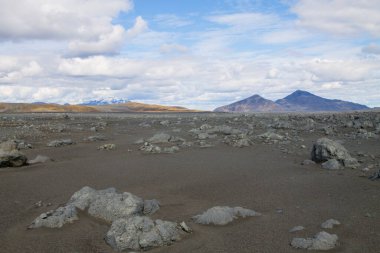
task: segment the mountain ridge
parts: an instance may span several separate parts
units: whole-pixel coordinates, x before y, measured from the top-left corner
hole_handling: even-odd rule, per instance
[[[245,99],[226,105],[219,107],[214,110],[216,112],[310,112],[333,111],[344,111],[361,110],[370,109],[369,107],[356,103],[335,99],[329,99],[318,96],[307,91],[297,90],[281,99],[274,101],[266,99],[256,94]],[[252,97],[258,97],[257,96],[263,99],[259,100],[252,101]],[[244,104],[244,107],[240,106]]]
[[[92,113],[115,112],[157,112],[198,112],[198,110],[194,110],[182,107],[176,106],[167,106],[150,104],[146,104],[134,102],[130,102],[124,103],[113,104],[93,105],[63,105],[51,103],[0,103],[0,113],[22,113],[45,112],[61,112]]]

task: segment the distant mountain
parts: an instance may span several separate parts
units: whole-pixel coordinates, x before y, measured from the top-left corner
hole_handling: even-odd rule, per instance
[[[82,105],[93,106],[100,105],[104,105],[119,104],[128,103],[129,101],[124,99],[112,98],[105,98],[107,99],[93,100],[89,101],[79,104]]]
[[[99,105],[93,106],[88,106],[102,112],[196,112],[196,110],[194,110],[188,109],[184,107],[174,106],[164,106],[160,105],[148,104],[133,102],[126,102],[128,103],[118,104]]]
[[[307,112],[330,111],[341,111],[362,110],[369,109],[367,106],[355,103],[339,100],[322,98],[306,91],[298,90],[291,94],[274,102],[263,98],[257,95],[248,98],[228,105],[217,108],[213,111],[220,112],[293,112]]]
[[[340,100],[332,99],[328,99],[320,97],[306,91],[298,90],[282,99],[277,100],[276,104],[280,105],[285,111],[341,111],[362,110],[369,109],[367,106],[355,103]]]
[[[42,112],[80,112],[84,113],[99,112],[196,112],[196,110],[193,110],[182,107],[174,106],[167,106],[147,104],[131,102],[125,103],[106,104],[100,105],[64,105],[44,103],[0,103],[0,113],[19,113]]]
[[[81,112],[85,113],[90,112],[98,112],[97,110],[91,107],[86,106],[74,105],[61,105],[57,104],[39,103],[0,103],[0,113],[18,113],[41,112]]]
[[[264,98],[256,94],[250,97],[228,105],[219,107],[214,110],[216,112],[253,112],[251,111],[260,112],[276,111],[280,111],[283,109],[282,108],[272,101]]]

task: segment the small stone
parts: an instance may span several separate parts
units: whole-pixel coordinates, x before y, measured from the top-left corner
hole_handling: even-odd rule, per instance
[[[189,227],[188,226],[184,221],[180,223],[180,226],[182,230],[188,233],[191,233],[192,231],[193,230]]]
[[[44,163],[52,160],[50,158],[46,156],[38,155],[36,158],[28,161],[28,164],[31,164]]]
[[[330,219],[328,220],[327,220],[321,224],[321,227],[325,229],[332,229],[335,225],[339,225],[342,224],[338,221],[334,219]]]
[[[305,165],[312,165],[316,164],[314,161],[310,160],[306,159],[308,160],[305,160],[300,164]]]
[[[47,144],[48,147],[60,147],[74,144],[74,142],[70,139],[63,139],[61,140],[56,140],[52,141]]]
[[[33,207],[38,208],[42,207],[43,203],[41,200],[37,202],[33,205],[35,206]]]
[[[96,149],[101,150],[113,150],[117,147],[116,146],[115,144],[105,144],[100,146]]]
[[[322,162],[322,167],[325,169],[331,170],[335,170],[342,169],[342,168],[339,162],[335,159],[329,159],[329,160],[323,163]]]
[[[293,232],[301,231],[305,229],[303,226],[296,226],[289,230],[290,233],[295,233]]]
[[[379,170],[377,171],[373,174],[373,175],[368,178],[373,181],[376,180],[380,179],[380,170]]]

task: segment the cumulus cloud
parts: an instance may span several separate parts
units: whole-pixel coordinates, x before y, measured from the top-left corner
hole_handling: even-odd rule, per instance
[[[298,24],[305,28],[317,30],[335,35],[359,35],[364,33],[376,37],[380,37],[380,1],[362,0],[300,0],[293,6],[292,11],[299,17]]]
[[[148,23],[140,16],[139,15],[136,19],[133,27],[127,30],[127,35],[130,39],[131,38],[135,37],[148,30]]]
[[[82,58],[62,59],[58,67],[58,69],[61,73],[72,76],[85,76],[89,77],[94,76],[98,76],[118,78],[134,78],[138,77],[148,79],[176,78],[177,77],[188,76],[195,73],[193,69],[194,65],[190,62],[175,60],[163,60],[159,61],[151,60],[137,60],[120,57],[113,57],[115,58],[100,56],[95,56],[97,57]]]
[[[34,0],[36,1],[21,0],[15,1],[1,0],[0,17],[0,37],[4,39],[76,39],[80,38],[87,39],[97,37],[105,31],[109,31],[112,25],[110,21],[122,11],[129,11],[132,7],[132,2],[125,0],[108,0],[106,4],[101,0],[94,0],[90,1],[84,0],[64,0],[60,1],[50,0]]]
[[[0,57],[0,83],[13,83],[24,78],[30,77],[34,77],[39,75],[43,72],[43,68],[35,61],[23,62],[14,57]]]
[[[362,81],[367,79],[376,78],[380,78],[380,74],[378,70],[380,66],[380,63],[375,61],[355,59],[356,60],[336,60],[320,59],[316,59],[305,64],[304,68],[314,74],[313,80],[323,82],[350,81]]]
[[[144,66],[142,62],[134,61],[128,59],[122,58],[113,58],[101,56],[93,56],[95,57],[83,58],[78,58],[62,59],[58,67],[58,71],[64,74],[71,76],[105,76],[119,78],[130,78],[135,76],[143,72]]]
[[[112,26],[110,32],[99,35],[99,38],[96,40],[82,41],[84,40],[75,40],[70,42],[68,47],[69,47],[70,54],[74,55],[83,56],[105,54],[110,54],[117,53],[123,44],[125,36],[125,31],[123,27],[119,26]]]
[[[37,0],[33,1],[23,0],[16,1],[0,0],[1,7],[0,10],[0,38],[3,40],[9,40],[16,41],[28,39],[47,40],[60,40],[69,41],[69,50],[71,54],[82,55],[86,55],[106,53],[113,53],[120,48],[124,38],[125,30],[122,26],[112,24],[112,20],[121,12],[129,11],[133,6],[131,0],[108,0],[106,3],[101,0],[65,0],[61,1],[47,0]]]

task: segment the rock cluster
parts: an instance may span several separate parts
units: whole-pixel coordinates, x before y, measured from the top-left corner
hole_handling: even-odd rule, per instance
[[[67,223],[71,223],[79,219],[77,210],[87,211],[89,215],[103,220],[112,224],[106,236],[106,242],[116,250],[120,251],[127,250],[145,250],[151,248],[170,244],[175,241],[179,240],[183,227],[174,222],[158,220],[154,221],[145,215],[151,215],[159,209],[159,202],[156,200],[144,200],[128,192],[118,193],[115,188],[110,188],[102,190],[96,190],[90,187],[86,186],[72,195],[66,205],[42,214],[33,221],[29,228],[37,228],[42,227],[55,228],[59,228]]]

